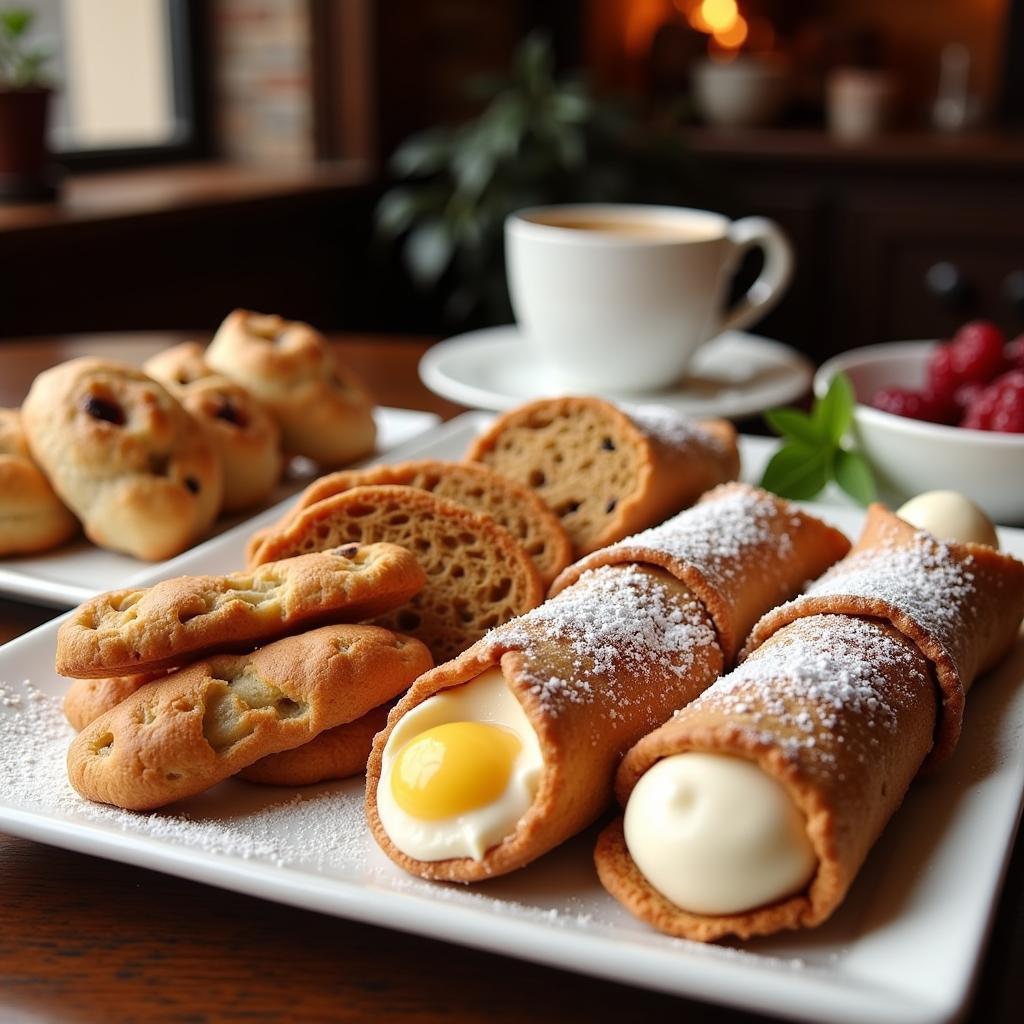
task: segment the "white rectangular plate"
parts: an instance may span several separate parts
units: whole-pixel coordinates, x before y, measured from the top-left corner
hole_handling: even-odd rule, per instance
[[[78,604],[100,591],[153,582],[179,573],[177,557],[160,563],[150,563],[98,547],[81,537],[68,544],[36,556],[0,559],[0,595],[57,608],[67,608]],[[377,455],[371,462],[380,461],[385,453],[437,425],[439,418],[436,414],[413,410],[379,407],[374,411],[378,432]],[[189,553],[219,550],[227,532],[252,532],[258,523],[267,523],[276,519],[298,490],[308,482],[308,478],[285,480],[275,493],[270,507],[256,514],[250,513],[217,519],[210,538],[191,549]]]
[[[903,1024],[948,1021],[967,1000],[1015,833],[1024,785],[1024,637],[1000,669],[971,690],[964,740],[939,777],[918,783],[872,853],[842,908],[821,928],[733,946],[706,946],[661,936],[628,915],[600,889],[592,865],[593,830],[510,877],[472,889],[427,883],[404,875],[381,854],[364,828],[359,780],[295,790],[265,789],[231,780],[167,813],[137,814],[87,804],[68,788],[63,759],[71,734],[59,711],[64,684],[52,670],[57,620],[0,649],[0,828],[13,834],[344,917],[352,918],[668,992],[806,1020]],[[457,458],[487,417],[469,413],[404,446],[395,456]],[[244,541],[256,519],[175,560],[174,571],[213,571],[240,566]],[[859,509],[821,503],[810,508],[855,535],[862,520]],[[772,443],[743,438],[745,477],[756,478]],[[1024,531],[1004,530],[1000,535],[1005,550],[1024,556]]]

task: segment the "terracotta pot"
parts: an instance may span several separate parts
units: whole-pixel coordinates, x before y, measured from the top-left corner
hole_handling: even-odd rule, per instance
[[[0,88],[0,200],[13,200],[46,198],[54,195],[56,179],[47,143],[47,132],[49,105],[52,90],[43,86],[18,89]]]

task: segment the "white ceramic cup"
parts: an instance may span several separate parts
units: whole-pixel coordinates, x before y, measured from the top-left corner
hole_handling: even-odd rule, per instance
[[[789,283],[793,266],[792,246],[772,221],[757,216],[735,221],[711,212],[668,206],[584,204],[532,208],[509,215],[505,224],[506,266],[512,305],[518,325],[536,358],[565,388],[611,392],[650,391],[669,387],[683,376],[694,352],[705,342],[727,330],[747,327],[773,307]],[[725,292],[742,253],[755,246],[764,249],[764,266],[757,280],[731,310],[723,310]]]

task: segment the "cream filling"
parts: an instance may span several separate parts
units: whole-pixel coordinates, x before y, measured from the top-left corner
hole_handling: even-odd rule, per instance
[[[923,493],[911,499],[897,510],[896,515],[913,526],[927,531],[940,541],[969,542],[987,545],[999,549],[999,543],[995,528],[984,512],[967,497],[955,491],[932,491]]]
[[[626,844],[634,862],[652,886],[676,906],[692,913],[715,914],[741,913],[782,899],[804,888],[813,876],[818,862],[806,834],[804,819],[781,784],[752,763],[731,756],[690,752],[661,759],[640,778],[627,803],[624,822]]]
[[[393,728],[383,752],[381,775],[377,790],[377,807],[381,824],[394,845],[403,853],[418,860],[431,861],[465,857],[481,860],[487,851],[515,831],[521,818],[533,803],[539,784],[543,761],[537,736],[520,704],[510,690],[500,669],[492,668],[469,682],[440,692],[409,711]],[[440,820],[421,820],[409,814],[398,805],[392,791],[392,769],[400,751],[412,739],[434,726],[461,721],[476,721],[501,725],[515,733],[522,744],[504,792],[491,803],[463,814]]]

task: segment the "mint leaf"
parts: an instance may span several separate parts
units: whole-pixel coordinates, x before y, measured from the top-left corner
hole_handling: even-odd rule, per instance
[[[838,445],[850,427],[855,401],[853,389],[848,377],[840,373],[833,377],[826,394],[816,402],[812,416],[820,436]]]
[[[826,439],[819,431],[815,422],[811,416],[801,410],[790,408],[778,408],[764,412],[764,418],[773,431],[788,440],[799,441],[812,446],[816,446]]]
[[[762,487],[783,497],[802,500],[813,498],[828,484],[831,446],[816,447],[798,442],[791,442],[784,445],[772,458],[766,468],[761,481]]]
[[[876,499],[876,489],[874,479],[866,459],[858,452],[849,451],[839,448],[835,453],[833,470],[835,480],[844,491],[862,505],[867,505]]]

